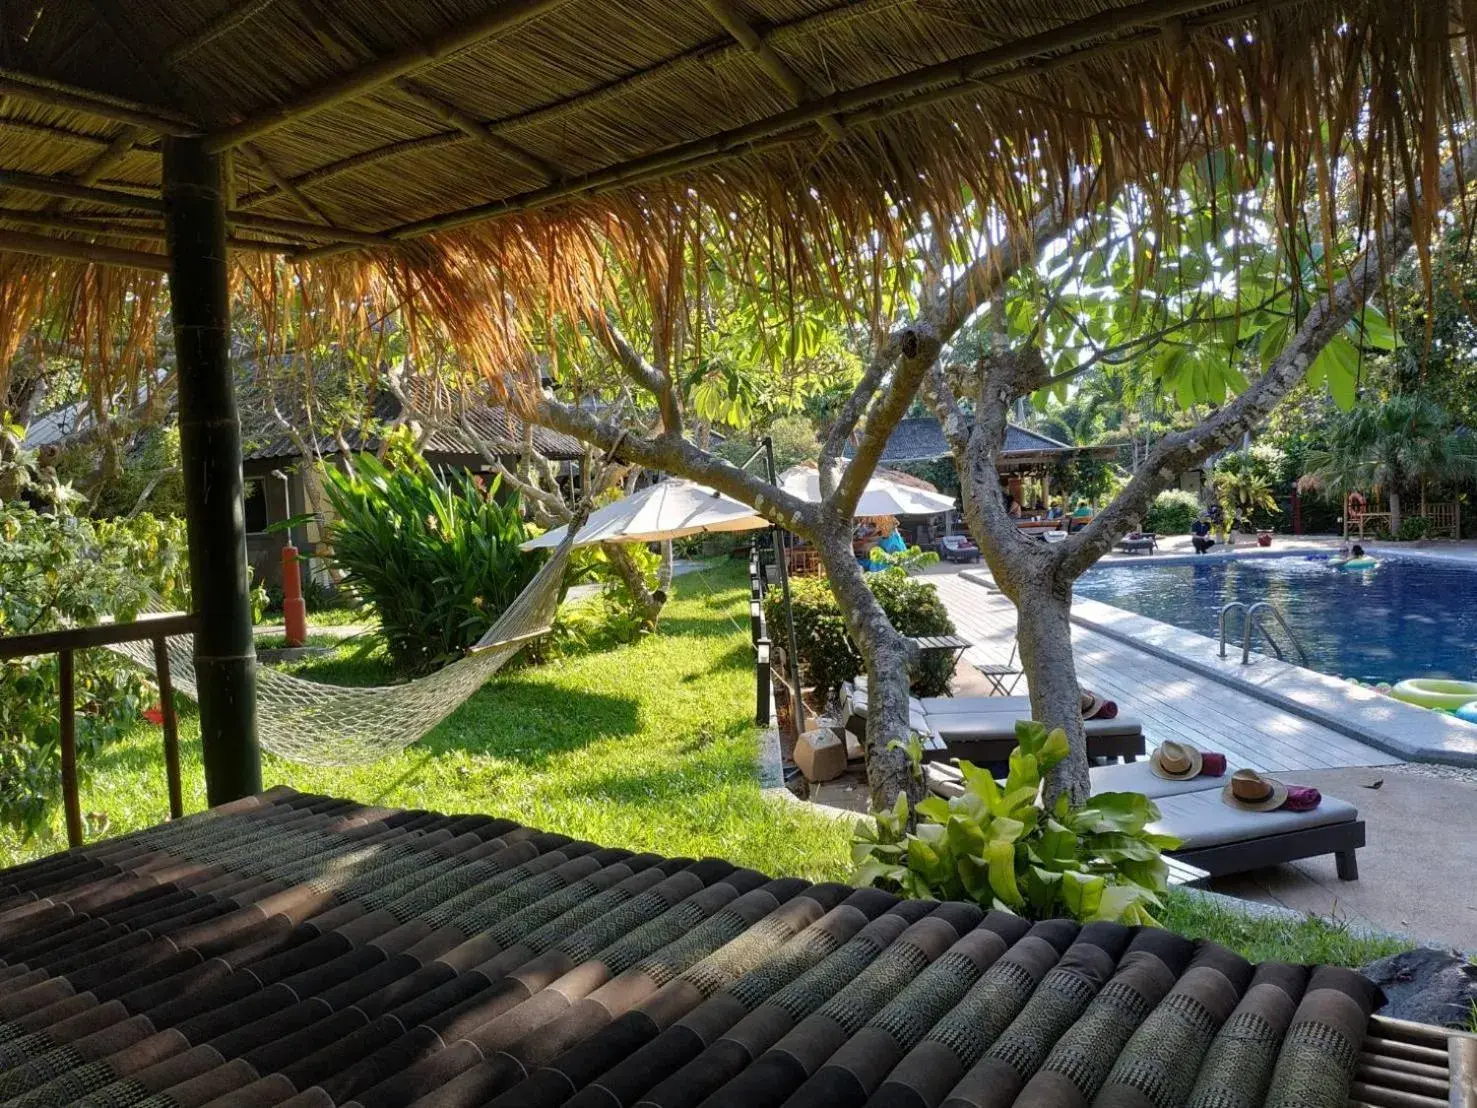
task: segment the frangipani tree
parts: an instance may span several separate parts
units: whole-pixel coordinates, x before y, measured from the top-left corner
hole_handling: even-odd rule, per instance
[[[998,584],[1018,608],[1018,642],[1036,720],[1067,730],[1073,753],[1056,767],[1047,793],[1066,792],[1076,804],[1086,798],[1089,786],[1070,623],[1072,583],[1146,516],[1152,499],[1188,470],[1241,439],[1302,381],[1322,381],[1340,402],[1351,405],[1360,347],[1389,348],[1394,337],[1371,303],[1385,274],[1414,245],[1416,214],[1425,200],[1452,201],[1477,167],[1477,145],[1467,144],[1433,177],[1431,195],[1400,194],[1390,203],[1376,233],[1347,232],[1313,250],[1313,240],[1293,235],[1301,251],[1288,259],[1275,236],[1256,243],[1244,237],[1245,221],[1212,235],[1192,210],[1186,236],[1164,251],[1162,239],[1150,243],[1151,258],[1121,263],[1139,266],[1146,275],[1129,286],[1149,307],[1138,315],[1114,295],[1087,317],[1075,312],[1068,329],[1082,336],[1076,347],[1053,334],[1048,321],[1059,306],[1091,297],[1102,255],[1126,248],[1100,237],[1062,274],[1052,272],[1050,250],[1033,270],[1015,266],[1020,278],[988,316],[993,332],[987,353],[971,366],[934,365],[924,379],[924,392],[942,424],[960,472],[966,520]],[[1066,391],[1075,375],[1125,354],[1149,361],[1159,385],[1198,417],[1192,425],[1160,439],[1119,494],[1083,530],[1052,546],[1023,535],[1005,509],[996,461],[1013,406],[1021,397]],[[1225,192],[1223,179],[1202,191],[1191,180],[1184,192],[1212,200]],[[1249,189],[1236,188],[1226,200],[1244,206]],[[1016,296],[1040,307],[1022,310]],[[1043,272],[1052,284],[1038,292]],[[1267,280],[1251,280],[1265,267]]]

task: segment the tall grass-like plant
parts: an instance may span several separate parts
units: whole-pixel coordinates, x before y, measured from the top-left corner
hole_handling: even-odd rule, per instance
[[[439,477],[421,457],[402,453],[392,468],[369,456],[359,461],[353,474],[329,468],[325,474],[325,490],[337,516],[330,529],[334,565],[345,573],[344,584],[377,610],[391,659],[399,672],[412,676],[430,672],[458,658],[481,637],[531,580],[541,559],[517,549],[527,538],[516,495],[499,500],[497,479],[485,490],[467,473]]]

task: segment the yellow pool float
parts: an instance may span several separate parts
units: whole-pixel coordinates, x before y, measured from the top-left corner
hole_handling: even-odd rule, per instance
[[[1453,710],[1477,699],[1477,682],[1419,678],[1399,681],[1389,693],[1394,698],[1422,707],[1439,710]]]

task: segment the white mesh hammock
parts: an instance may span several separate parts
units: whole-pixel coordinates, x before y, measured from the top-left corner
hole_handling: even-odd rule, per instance
[[[464,657],[429,675],[396,686],[342,687],[302,679],[264,665],[257,668],[258,737],[262,748],[298,763],[332,766],[361,764],[379,760],[416,742],[483,685],[527,643],[548,633],[553,624],[561,582],[575,536],[574,528],[519,595]],[[167,639],[170,673],[175,688],[196,700],[193,636],[184,635]],[[154,671],[153,645],[149,641],[117,644],[111,648],[146,669]]]

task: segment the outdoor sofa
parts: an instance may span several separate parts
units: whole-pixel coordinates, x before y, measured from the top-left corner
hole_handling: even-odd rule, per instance
[[[1325,794],[1317,808],[1304,812],[1287,811],[1251,812],[1225,805],[1220,794],[1230,774],[1170,780],[1155,775],[1147,761],[1094,767],[1090,771],[1093,792],[1137,792],[1152,798],[1162,813],[1150,830],[1179,838],[1184,845],[1170,856],[1216,877],[1333,853],[1339,878],[1350,882],[1358,877],[1356,851],[1366,843],[1366,828],[1353,804]],[[946,798],[962,792],[962,778],[952,766],[929,766],[930,789]]]
[[[981,553],[977,545],[966,535],[946,535],[937,540],[936,548],[939,556],[945,562],[976,563],[981,560]]]

